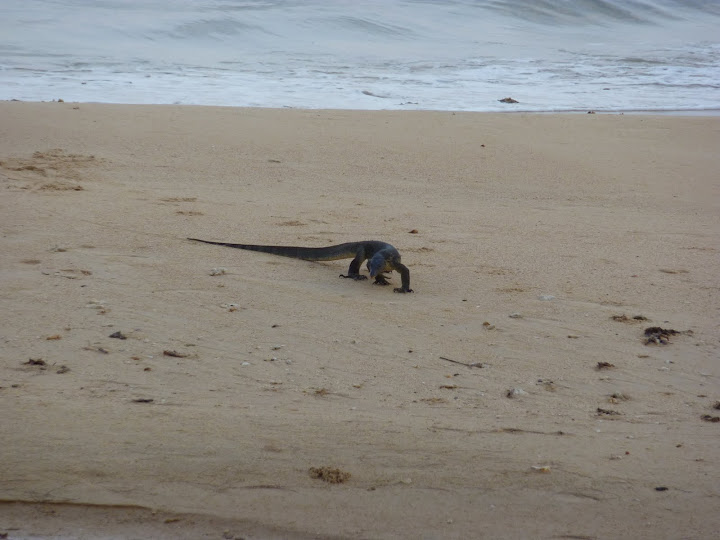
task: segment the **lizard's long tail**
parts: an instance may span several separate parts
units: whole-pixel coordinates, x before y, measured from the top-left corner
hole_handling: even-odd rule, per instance
[[[209,244],[266,253],[298,259],[314,261],[328,261],[341,259],[354,258],[357,253],[359,243],[347,243],[319,248],[313,247],[277,246],[244,244],[209,241],[194,238],[188,238],[188,240],[196,241]]]

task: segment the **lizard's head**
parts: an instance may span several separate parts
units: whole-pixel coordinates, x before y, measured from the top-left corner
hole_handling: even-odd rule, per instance
[[[367,261],[367,267],[370,273],[370,277],[374,278],[386,270],[386,260],[382,253],[376,253],[372,258]]]

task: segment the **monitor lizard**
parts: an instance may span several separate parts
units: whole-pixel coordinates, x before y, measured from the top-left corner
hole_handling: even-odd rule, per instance
[[[401,274],[402,287],[392,289],[397,293],[411,293],[409,269],[401,263],[401,257],[396,248],[389,244],[381,241],[372,241],[352,242],[324,247],[311,247],[279,246],[244,244],[211,241],[194,238],[188,238],[188,240],[229,247],[266,253],[287,257],[311,261],[328,261],[341,259],[352,258],[347,275],[340,274],[340,277],[356,280],[364,280],[368,277],[360,274],[360,265],[367,259],[367,267],[370,273],[370,277],[375,279],[374,284],[383,285],[388,285],[387,277],[383,274],[394,270]]]

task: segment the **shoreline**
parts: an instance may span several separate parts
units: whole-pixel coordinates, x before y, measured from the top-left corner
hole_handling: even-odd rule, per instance
[[[519,537],[707,538],[720,528],[715,477],[720,392],[717,337],[720,137],[717,117],[275,109],[200,106],[0,102],[0,273],[3,277],[0,365],[0,416],[5,472],[0,490],[0,518],[10,536],[89,539],[103,536],[159,538],[238,537],[382,539],[432,537]],[[410,271],[412,294],[342,278],[350,260],[312,262],[190,242],[187,237],[270,245],[326,246],[372,238],[393,243]],[[653,341],[644,332],[655,326],[678,332]]]
[[[631,109],[569,109],[547,110],[484,110],[422,109],[348,109],[344,108],[330,109],[322,109],[284,106],[280,107],[268,107],[221,105],[188,104],[184,103],[125,103],[59,100],[41,101],[27,101],[16,99],[0,100],[0,103],[63,103],[97,105],[122,105],[144,107],[164,107],[169,106],[244,109],[271,110],[323,111],[368,112],[401,112],[440,113],[445,112],[459,114],[530,114],[549,115],[556,114],[561,115],[566,114],[570,115],[587,114],[611,115],[674,116],[686,117],[715,117],[720,116],[720,108],[714,109],[647,109],[643,110]]]

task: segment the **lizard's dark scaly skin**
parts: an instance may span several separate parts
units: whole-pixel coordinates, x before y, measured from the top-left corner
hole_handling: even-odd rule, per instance
[[[370,272],[370,277],[375,279],[374,284],[383,285],[389,285],[387,279],[383,274],[394,270],[401,274],[402,287],[393,289],[398,293],[409,293],[414,291],[410,287],[410,276],[409,269],[401,263],[401,257],[396,248],[389,244],[381,241],[373,241],[351,242],[337,245],[318,248],[310,247],[278,246],[243,244],[210,241],[193,238],[187,238],[191,240],[216,245],[266,253],[287,257],[311,261],[329,261],[341,259],[352,258],[347,275],[340,275],[340,277],[358,280],[368,279],[360,273],[360,265],[367,260],[367,267]]]

